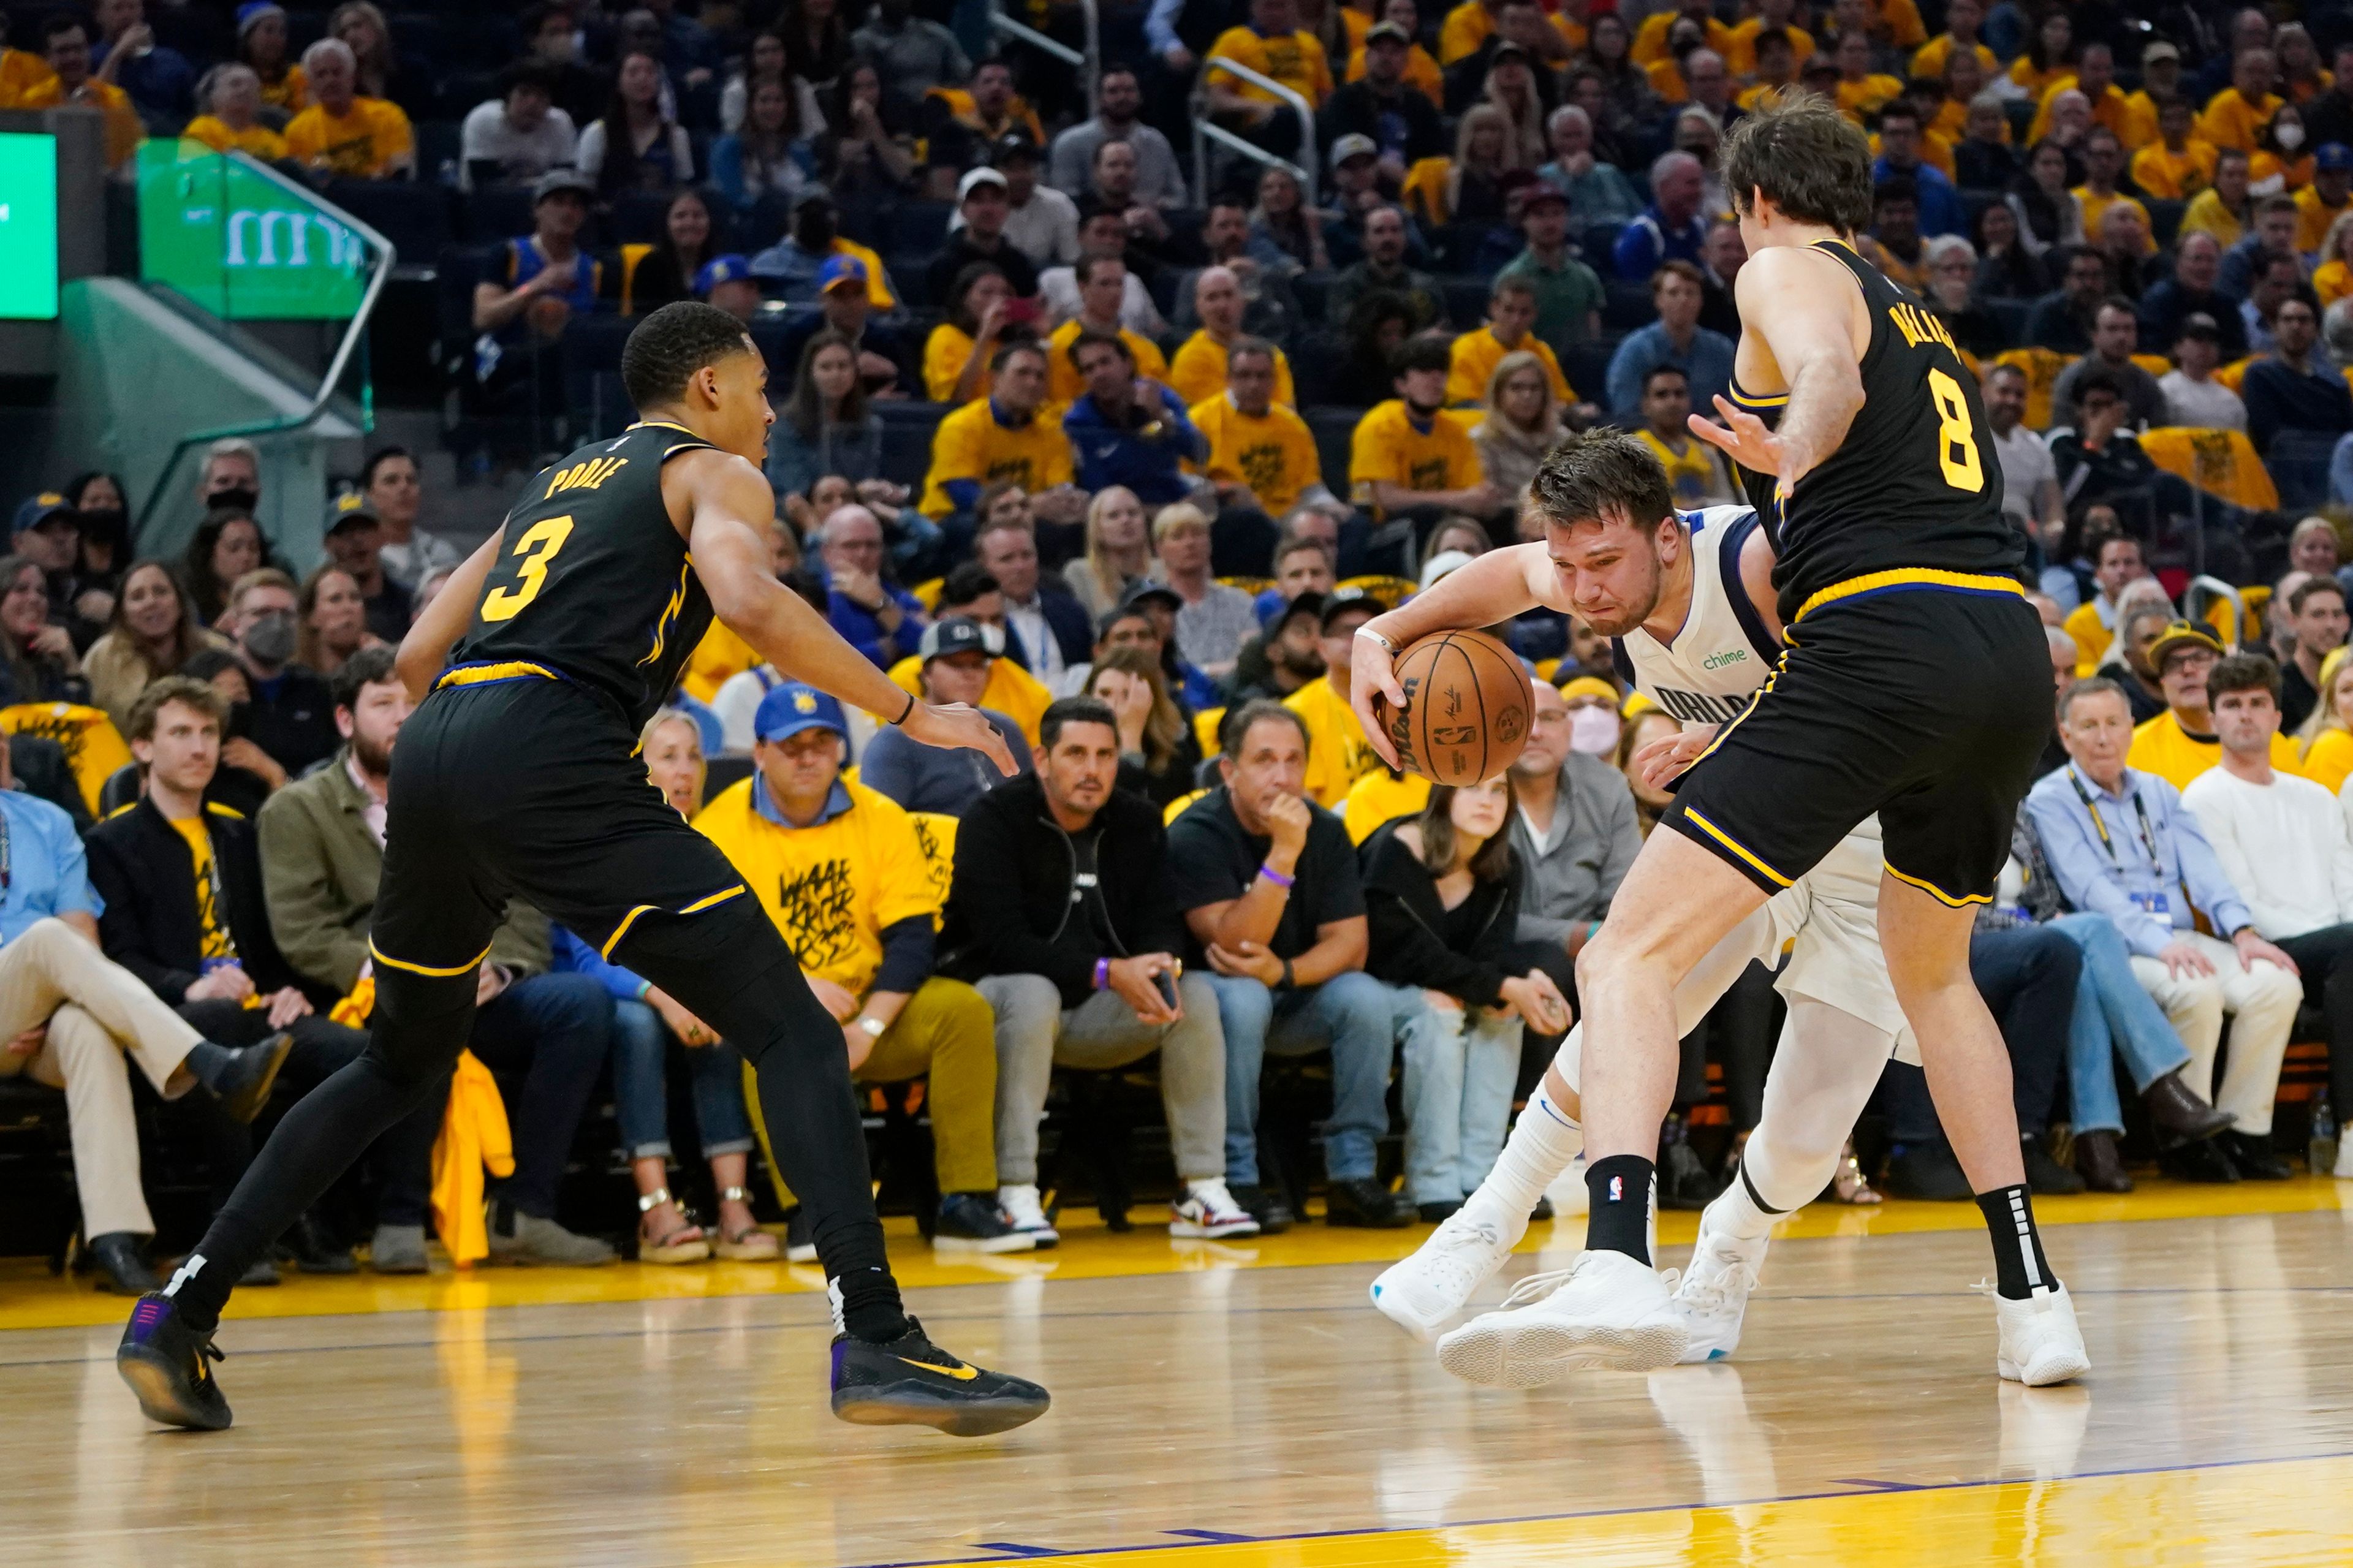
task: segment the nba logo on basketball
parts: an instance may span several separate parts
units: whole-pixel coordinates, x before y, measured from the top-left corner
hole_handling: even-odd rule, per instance
[[[1612,1203],[1621,1202],[1623,1198],[1623,1181],[1621,1176],[1613,1175],[1609,1180],[1609,1201]]]

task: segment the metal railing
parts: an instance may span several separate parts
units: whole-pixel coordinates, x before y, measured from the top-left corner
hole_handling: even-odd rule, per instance
[[[1314,109],[1304,96],[1285,85],[1225,56],[1212,56],[1203,63],[1202,87],[1195,96],[1194,146],[1197,188],[1205,203],[1210,189],[1208,144],[1213,142],[1261,164],[1286,168],[1301,182],[1304,205],[1313,207],[1316,199],[1318,157],[1316,153]],[[1209,121],[1207,79],[1210,69],[1219,69],[1278,99],[1298,116],[1302,161],[1296,162],[1274,154]]]
[[[350,213],[329,204],[308,187],[239,151],[225,154],[253,173],[310,202],[332,209],[337,221],[361,238],[379,257],[348,326],[330,361],[310,405],[299,415],[185,433],[175,442],[155,482],[141,506],[133,529],[134,539],[143,532],[167,494],[181,461],[190,448],[224,439],[291,434],[311,427],[327,414],[342,378],[364,343],[367,325],[396,259],[396,249],[385,237]]]
[[[1099,86],[1102,58],[1098,0],[1080,0],[1083,28],[1084,50],[1074,50],[1071,47],[1005,15],[1001,4],[991,4],[988,19],[991,30],[1021,43],[1081,71],[1088,112],[1093,112]]]
[[[2232,623],[2230,636],[2223,640],[2232,647],[2262,640],[2261,628],[2254,628],[2254,635],[2251,637],[2244,598],[2238,588],[2216,577],[2201,574],[2192,578],[2185,589],[2182,599],[2183,617],[2193,625],[2205,625],[2214,602],[2227,602],[2232,609]]]

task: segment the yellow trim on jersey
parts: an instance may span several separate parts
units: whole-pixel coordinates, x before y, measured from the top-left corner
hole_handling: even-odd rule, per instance
[[[491,951],[487,946],[474,960],[451,967],[432,967],[390,957],[375,945],[371,938],[368,944],[370,953],[378,963],[406,972],[434,978],[448,978],[470,974],[478,971]]]
[[[245,814],[220,804],[207,802],[205,808],[210,814],[234,820],[245,820]]]
[[[640,420],[627,426],[625,431],[641,428],[668,428],[676,430],[699,439],[704,439],[689,428],[674,422],[657,420]]]
[[[693,902],[676,912],[681,915],[689,915],[702,911],[743,893],[747,890],[744,885],[739,884],[722,891]]]
[[[1990,895],[1974,895],[1959,898],[1949,895],[1925,879],[1908,875],[1883,862],[1887,874],[1906,884],[1923,890],[1950,908],[1960,909],[1978,904],[1990,904]]]
[[[1786,888],[1793,885],[1793,879],[1783,876],[1694,810],[1686,807],[1683,815],[1684,818],[1698,826],[1749,865],[1779,886]]]
[[[609,962],[615,950],[629,931],[638,917],[648,912],[660,912],[657,905],[638,905],[628,911],[600,950],[600,955]],[[699,900],[674,912],[681,916],[701,912],[746,891],[746,885],[739,884]]]
[[[516,679],[533,678],[554,680],[562,679],[555,672],[541,665],[525,661],[508,661],[496,663],[459,667],[445,672],[435,684],[435,689]]]
[[[1828,603],[1890,588],[1917,585],[1984,593],[2000,593],[2025,598],[2023,584],[2012,578],[1924,568],[1903,568],[1868,574],[1836,584],[1816,593],[1801,605],[1793,622]]]
[[[1778,395],[1753,395],[1743,392],[1736,383],[1729,387],[1730,400],[1737,405],[1752,409],[1787,405],[1790,395],[1787,391]]]

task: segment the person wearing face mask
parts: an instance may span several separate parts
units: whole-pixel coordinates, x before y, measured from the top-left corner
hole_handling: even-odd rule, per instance
[[[971,621],[979,628],[982,646],[988,658],[981,695],[973,704],[1008,720],[1021,734],[1023,746],[1034,746],[1039,724],[1054,694],[1025,668],[1018,652],[1008,654],[1015,644],[1008,622],[1002,585],[980,563],[965,562],[950,572],[943,583],[934,609],[936,617],[956,616]],[[928,661],[922,653],[918,650],[894,663],[887,673],[904,691],[921,696]]]
[[[1581,677],[1565,683],[1560,689],[1567,709],[1569,749],[1574,752],[1599,757],[1614,756],[1622,733],[1620,714],[1620,693],[1609,682],[1594,677]]]
[[[290,576],[275,568],[263,568],[242,576],[230,590],[224,624],[251,688],[252,699],[242,733],[252,742],[260,762],[246,758],[240,764],[262,773],[273,790],[333,753],[339,743],[332,694],[324,679],[297,664],[299,588]]]
[[[60,492],[79,514],[81,547],[70,573],[68,602],[77,616],[90,623],[92,637],[112,614],[115,596],[132,557],[125,492],[119,478],[102,471],[90,471],[70,479]]]

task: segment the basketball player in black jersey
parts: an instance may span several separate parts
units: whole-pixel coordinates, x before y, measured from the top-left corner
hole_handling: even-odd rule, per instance
[[[1483,1321],[1511,1320],[1507,1355],[1642,1371],[1672,1364],[1688,1341],[1646,1247],[1653,1152],[1675,1079],[1674,985],[1736,923],[1815,864],[1868,814],[1879,813],[1885,860],[1877,920],[1893,985],[1996,1244],[2000,1374],[2040,1384],[2079,1374],[2088,1366],[2069,1300],[2044,1258],[2025,1188],[2004,1046],[1967,967],[1974,910],[1990,897],[2051,721],[2045,638],[2017,575],[2022,545],[2000,510],[2002,477],[1973,378],[1934,316],[1857,255],[1853,237],[1873,213],[1872,155],[1862,132],[1823,99],[1805,94],[1736,126],[1721,155],[1750,258],[1736,283],[1743,327],[1725,426],[1694,416],[1693,430],[1730,454],[1772,535],[1785,649],[1773,676],[1743,713],[1692,757],[1678,791],[1577,965],[1588,1030],[1583,1104],[1591,1205],[1587,1251],[1550,1297]],[[1359,631],[1356,690],[1402,702],[1386,638]],[[1547,546],[1567,578],[1610,533],[1547,514]]]
[[[163,1291],[141,1298],[118,1352],[118,1367],[152,1420],[187,1428],[226,1428],[231,1412],[206,1364],[220,1310],[241,1273],[380,1133],[445,1081],[472,1025],[478,971],[510,898],[526,900],[671,994],[755,1063],[761,1104],[783,1173],[810,1216],[833,1307],[832,1411],[853,1423],[930,1425],[959,1436],[1001,1431],[1042,1415],[1050,1399],[1038,1384],[971,1366],[931,1342],[902,1310],[873,1205],[841,1027],[813,997],[789,949],[727,859],[649,787],[635,740],[715,615],[782,670],[885,718],[928,744],[981,750],[1009,775],[1010,753],[976,709],[915,702],[771,573],[772,492],[760,468],[771,422],[762,357],[737,321],[711,306],[685,301],[656,310],[628,339],[621,374],[642,420],[617,438],[582,448],[538,477],[500,531],[459,569],[401,645],[398,673],[425,700],[405,726],[392,765],[383,873],[369,940],[377,991],[368,1050],[290,1110],[197,1247]]]

